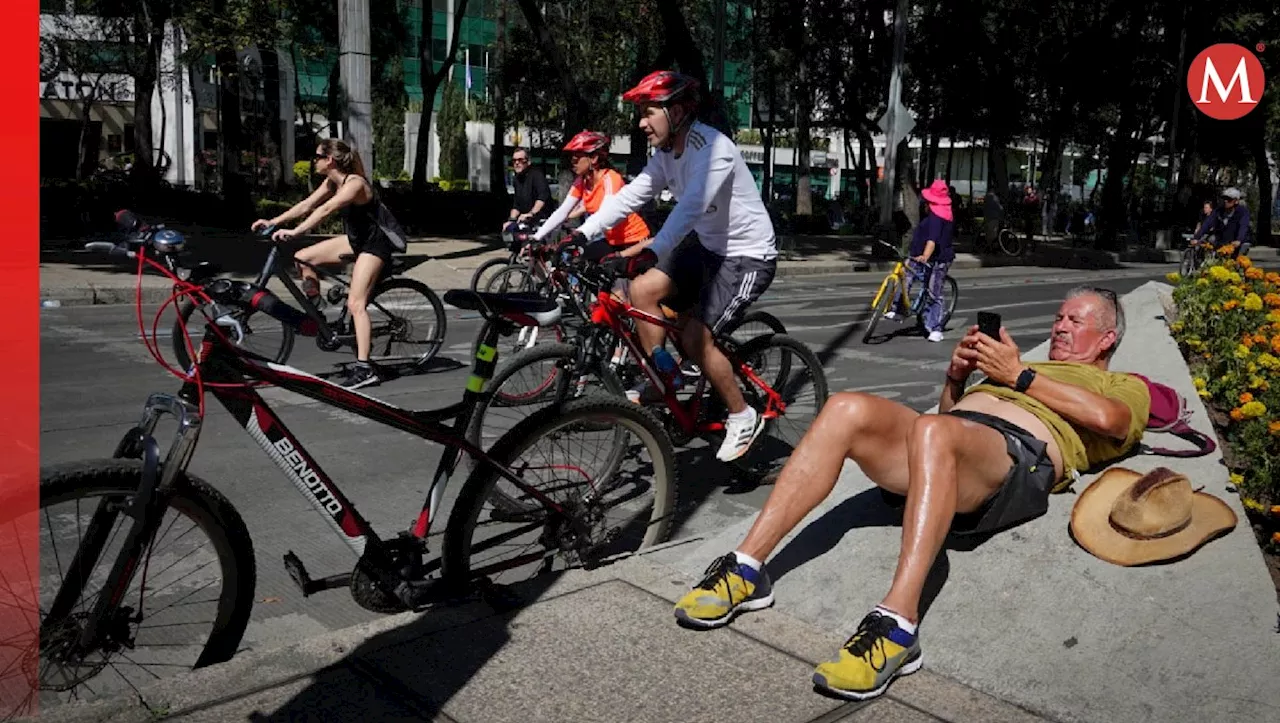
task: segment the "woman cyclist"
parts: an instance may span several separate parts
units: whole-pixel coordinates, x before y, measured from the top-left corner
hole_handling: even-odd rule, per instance
[[[575,179],[564,201],[531,238],[536,242],[541,242],[568,219],[596,213],[605,200],[622,189],[625,184],[622,176],[608,164],[609,135],[585,129],[573,137],[563,150],[570,155],[570,163]],[[620,222],[605,230],[603,240],[592,243],[584,253],[587,258],[600,258],[610,252],[627,248],[649,239],[651,234],[647,225],[637,213],[632,212]]]
[[[288,210],[272,219],[258,219],[251,227],[255,230],[306,217],[296,228],[277,230],[273,235],[274,241],[285,241],[310,232],[334,212],[340,212],[346,233],[298,250],[294,255],[295,260],[313,264],[338,264],[343,254],[357,254],[347,296],[347,306],[353,322],[356,338],[356,363],[339,383],[350,390],[380,383],[380,373],[369,361],[371,346],[371,323],[366,309],[370,290],[385,266],[391,263],[393,253],[403,250],[382,227],[390,222],[392,233],[400,233],[391,216],[375,197],[358,152],[344,141],[331,138],[320,142],[315,155],[315,169],[325,180],[311,195]],[[315,270],[303,264],[298,264],[303,290],[314,304],[320,300],[320,286]]]

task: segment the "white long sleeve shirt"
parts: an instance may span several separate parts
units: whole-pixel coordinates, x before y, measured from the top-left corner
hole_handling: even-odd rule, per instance
[[[670,252],[692,231],[696,231],[701,244],[708,250],[722,256],[771,260],[777,257],[776,237],[769,215],[747,165],[732,140],[706,124],[694,122],[689,131],[683,153],[677,158],[673,152],[657,151],[638,176],[605,202],[578,230],[589,238],[617,223],[666,188],[676,197],[677,203],[650,246],[660,259]]]

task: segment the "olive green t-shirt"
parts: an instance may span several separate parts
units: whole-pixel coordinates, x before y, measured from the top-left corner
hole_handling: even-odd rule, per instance
[[[1071,423],[1036,399],[999,384],[983,382],[968,388],[962,397],[981,391],[1010,402],[1030,412],[1046,425],[1062,452],[1064,465],[1064,484],[1073,477],[1073,471],[1087,470],[1125,454],[1140,441],[1147,424],[1150,407],[1149,391],[1144,381],[1132,374],[1106,371],[1090,364],[1047,361],[1026,364],[1039,375],[1083,388],[1099,395],[1118,400],[1129,408],[1131,415],[1128,432],[1125,440],[1117,440]]]

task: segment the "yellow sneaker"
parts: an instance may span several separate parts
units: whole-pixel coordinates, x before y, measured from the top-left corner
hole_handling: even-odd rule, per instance
[[[774,600],[768,575],[763,569],[758,571],[738,561],[732,552],[714,561],[707,569],[701,582],[681,599],[675,606],[675,617],[680,621],[697,627],[712,628],[727,624],[737,612],[763,609],[772,605]]]
[[[837,661],[820,664],[813,675],[814,686],[844,698],[863,700],[876,697],[884,693],[894,678],[916,672],[922,667],[923,659],[917,635],[908,633],[900,627],[894,619],[877,611],[873,611],[860,622],[858,629],[839,652]]]

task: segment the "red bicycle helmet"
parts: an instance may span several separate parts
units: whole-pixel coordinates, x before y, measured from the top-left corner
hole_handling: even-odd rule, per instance
[[[566,152],[578,152],[588,154],[607,153],[611,140],[609,136],[603,133],[587,130],[583,130],[574,136],[563,149]]]
[[[624,93],[623,99],[636,104],[647,103],[657,103],[665,106],[677,103],[696,103],[700,85],[696,79],[673,71],[661,70],[649,74],[639,82],[636,86]]]

